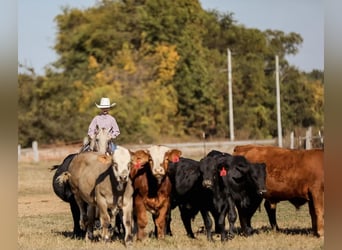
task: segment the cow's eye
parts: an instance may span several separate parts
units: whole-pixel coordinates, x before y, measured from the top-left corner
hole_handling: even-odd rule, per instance
[[[118,169],[118,165],[115,161],[113,164],[114,169],[117,171]]]

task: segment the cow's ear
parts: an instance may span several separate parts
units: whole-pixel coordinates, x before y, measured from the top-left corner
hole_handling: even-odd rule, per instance
[[[242,174],[246,174],[248,172],[249,168],[244,164],[236,164],[236,169]]]
[[[182,152],[180,150],[176,149],[172,149],[172,150],[167,151],[165,155],[165,158],[169,161],[175,163],[179,161],[179,157],[181,156]]]

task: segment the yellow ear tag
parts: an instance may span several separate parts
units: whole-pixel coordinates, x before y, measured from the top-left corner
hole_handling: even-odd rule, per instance
[[[99,155],[97,158],[97,160],[104,164],[110,164],[111,162],[111,157],[106,155]]]

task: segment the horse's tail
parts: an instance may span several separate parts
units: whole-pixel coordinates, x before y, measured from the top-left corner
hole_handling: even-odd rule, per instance
[[[71,176],[71,174],[67,171],[64,172],[56,178],[56,182],[60,185],[62,185],[68,181]]]

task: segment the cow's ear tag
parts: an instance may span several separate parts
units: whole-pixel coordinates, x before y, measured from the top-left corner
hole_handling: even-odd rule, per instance
[[[173,155],[172,162],[174,163],[179,162],[179,158],[176,154],[174,157]]]
[[[220,172],[220,176],[226,176],[227,172],[223,166]]]
[[[134,166],[136,168],[140,168],[141,166],[140,160],[137,160],[137,161]]]
[[[104,164],[108,164],[111,163],[111,157],[110,157],[106,155],[100,155],[99,157],[98,155],[98,159],[97,157],[98,161],[99,161]]]

